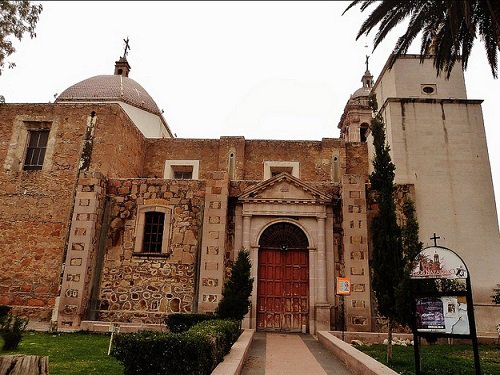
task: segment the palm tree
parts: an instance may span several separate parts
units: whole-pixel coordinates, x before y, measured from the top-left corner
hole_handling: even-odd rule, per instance
[[[374,38],[374,50],[393,28],[408,17],[410,18],[406,33],[399,37],[389,62],[391,68],[398,56],[406,53],[411,44],[418,34],[422,32],[420,53],[422,62],[425,56],[433,55],[438,76],[444,70],[447,74],[448,79],[456,62],[461,60],[462,68],[466,69],[469,56],[475,39],[480,38],[484,44],[487,57],[493,76],[497,78],[498,69],[497,64],[497,54],[500,49],[500,0],[384,0],[380,1],[370,0],[353,0],[343,14],[355,6],[361,4],[361,13],[373,4],[378,5],[363,23],[357,35],[356,40],[363,34],[367,35],[378,25],[378,31]]]

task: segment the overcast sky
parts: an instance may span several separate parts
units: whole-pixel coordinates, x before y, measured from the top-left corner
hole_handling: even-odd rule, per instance
[[[356,33],[365,16],[356,8],[341,16],[348,2],[117,2],[43,2],[44,9],[37,27],[37,38],[14,43],[18,51],[8,59],[18,64],[15,69],[5,71],[0,77],[0,92],[8,103],[50,102],[67,87],[92,76],[103,74],[113,74],[115,61],[123,54],[124,38],[129,37],[131,49],[127,58],[132,68],[130,76],[146,89],[162,110],[173,133],[185,138],[218,138],[222,135],[241,135],[249,139],[290,139],[319,140],[324,137],[339,137],[337,126],[348,97],[361,85],[360,79],[364,71],[364,55],[370,52],[370,71],[376,78],[384,65],[399,33],[404,31],[401,27],[371,54],[372,35],[355,40]],[[468,99],[484,99],[483,110],[494,183],[497,193],[497,211],[500,211],[500,123],[499,81],[493,79],[485,59],[483,46],[476,42],[466,73]],[[417,53],[420,45],[417,41],[409,52]]]

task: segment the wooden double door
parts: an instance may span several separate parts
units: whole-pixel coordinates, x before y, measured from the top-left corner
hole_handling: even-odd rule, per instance
[[[309,313],[309,255],[307,249],[289,249],[285,247],[281,249],[272,248],[268,249],[264,248],[259,249],[258,266],[257,315],[257,329],[261,330],[295,332],[300,332],[303,326],[308,327]]]

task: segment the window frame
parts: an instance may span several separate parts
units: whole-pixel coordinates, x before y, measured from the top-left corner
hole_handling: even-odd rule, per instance
[[[46,157],[50,134],[50,128],[27,128],[27,133],[26,146],[24,154],[23,163],[22,167],[23,171],[35,171],[42,170]],[[43,156],[41,157],[39,153],[38,157],[37,164],[29,164],[27,159],[30,153],[30,150],[43,150]],[[38,143],[41,138],[38,138],[36,147],[30,145],[35,134],[39,137],[42,133],[46,134],[45,144],[41,147]],[[42,160],[40,164],[40,159]]]
[[[192,180],[199,180],[199,160],[166,160],[164,170],[164,179],[174,179],[175,171],[185,171],[192,170]]]
[[[272,172],[285,171],[291,171],[291,175],[297,178],[300,178],[299,173],[300,167],[300,163],[297,161],[264,161],[264,181],[272,177]]]
[[[138,207],[137,212],[136,229],[135,234],[136,234],[134,250],[134,255],[159,256],[169,256],[171,252],[169,248],[172,221],[172,207],[160,206],[142,205]],[[148,252],[144,251],[144,241],[146,225],[146,214],[151,212],[164,213],[163,231],[162,236],[161,252]]]

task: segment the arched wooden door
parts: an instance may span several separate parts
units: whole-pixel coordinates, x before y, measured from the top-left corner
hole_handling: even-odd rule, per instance
[[[257,329],[262,330],[300,332],[303,325],[308,326],[309,314],[309,264],[308,241],[303,231],[295,225],[285,222],[272,225],[263,232],[259,241],[257,300]]]

